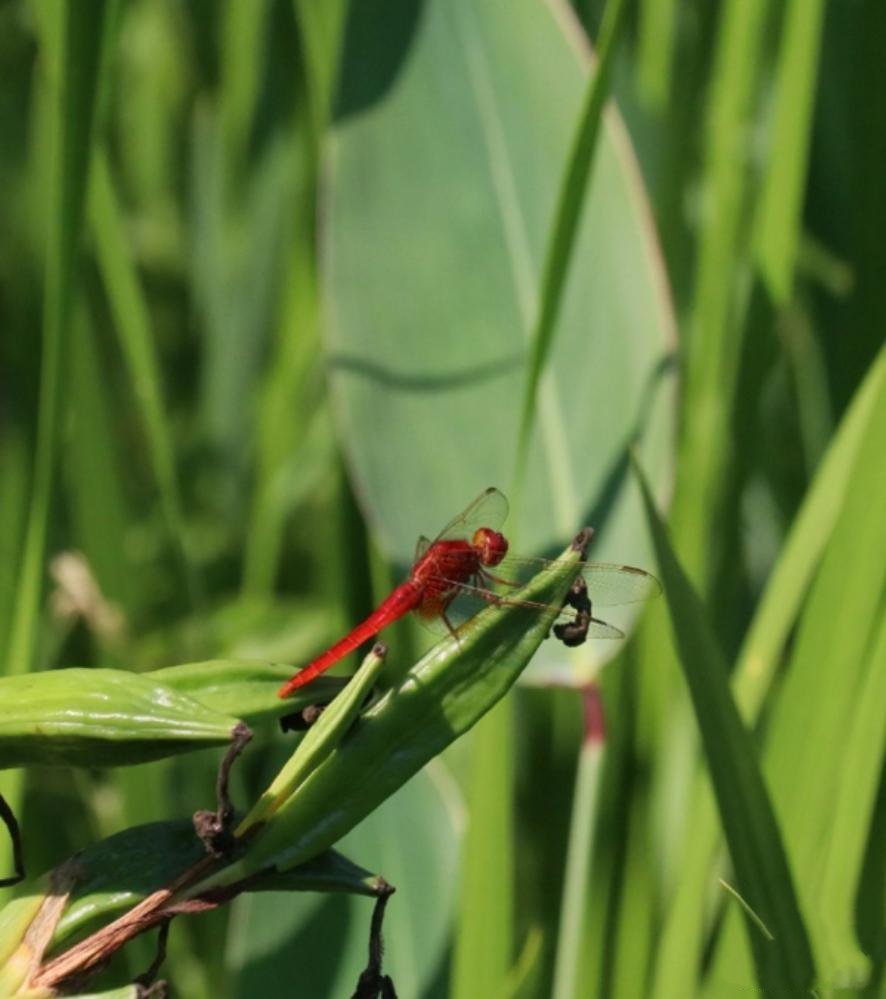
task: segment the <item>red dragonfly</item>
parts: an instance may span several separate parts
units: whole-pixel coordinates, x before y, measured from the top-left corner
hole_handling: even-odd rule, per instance
[[[548,560],[508,555],[508,541],[499,531],[508,513],[508,502],[500,491],[491,486],[446,526],[433,543],[423,536],[419,541],[410,575],[361,623],[280,687],[278,694],[283,699],[300,688],[412,610],[427,621],[441,621],[453,636],[457,632],[450,615],[457,612],[461,617],[487,603],[516,605],[536,614],[550,610],[549,605],[515,599],[492,589],[497,584],[507,589],[522,586],[527,579],[549,564]],[[656,578],[635,567],[584,561],[577,572],[584,578],[592,602],[605,607],[641,601],[661,590]],[[590,616],[586,634],[596,638],[621,638],[624,634],[613,626]],[[565,621],[575,617],[567,611]]]

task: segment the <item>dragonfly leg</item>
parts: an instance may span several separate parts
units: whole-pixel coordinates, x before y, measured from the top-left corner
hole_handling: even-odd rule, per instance
[[[450,621],[444,609],[441,613],[442,618],[450,634],[458,645],[459,642],[457,631]]]
[[[480,569],[479,574],[482,580],[489,581],[502,585],[514,588],[520,587],[520,582],[512,581],[493,575],[484,569]]]

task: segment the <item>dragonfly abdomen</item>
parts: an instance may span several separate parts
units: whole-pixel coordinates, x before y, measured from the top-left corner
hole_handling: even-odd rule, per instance
[[[349,632],[346,636],[322,653],[279,689],[278,696],[285,697],[309,682],[376,635],[382,630],[417,607],[421,600],[421,592],[411,580],[399,586],[362,622]]]

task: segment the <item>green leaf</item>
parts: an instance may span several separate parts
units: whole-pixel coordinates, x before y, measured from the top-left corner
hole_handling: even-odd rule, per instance
[[[57,954],[133,907],[149,895],[170,883],[205,855],[204,844],[196,837],[191,819],[150,823],[130,828],[93,844],[76,856],[79,877],[53,934],[51,953]],[[308,863],[283,874],[272,872],[249,887],[250,891],[277,891],[343,892],[370,896],[374,894],[375,877],[336,851],[327,851]]]
[[[824,0],[793,0],[787,6],[775,86],[774,110],[765,179],[756,217],[755,248],[757,261],[772,297],[778,303],[786,303],[792,292],[794,270],[802,229],[802,215],[818,64],[825,8]]]
[[[384,970],[392,975],[400,996],[423,996],[440,969],[449,943],[457,880],[457,850],[463,817],[457,792],[444,769],[435,763],[407,784],[343,839],[338,847],[382,875],[397,889],[386,909]],[[365,962],[372,905],[366,899],[308,895],[249,895],[235,901],[228,959],[234,997],[269,996],[290,987],[307,996],[350,996]]]
[[[639,43],[637,57],[637,86],[641,97],[646,104],[657,109],[664,107],[670,94],[673,72],[675,44],[680,6],[676,0],[640,0]]]
[[[837,805],[870,817],[876,797],[883,749],[883,701],[875,701],[875,707],[859,700],[866,693],[876,696],[882,682],[872,650],[882,621],[886,574],[886,466],[882,459],[886,446],[886,378],[881,380],[849,477],[851,482],[804,608],[782,690],[767,722],[766,772],[800,889],[800,898],[819,958],[823,985],[831,986],[857,974],[867,963],[849,938],[851,903],[846,898],[836,912],[822,908],[825,901],[834,898],[833,888],[825,890],[821,878],[828,864],[843,868],[854,886],[861,870],[866,839],[863,829],[840,814]],[[738,980],[742,961],[735,931],[725,934],[715,966],[723,980]],[[839,852],[839,860],[829,859],[828,842]]]
[[[186,589],[195,600],[199,585],[191,568],[184,547],[183,506],[177,482],[171,431],[164,404],[161,380],[148,307],[127,240],[122,214],[114,188],[106,153],[102,149],[96,156],[90,191],[89,211],[99,267],[112,314],[115,329],[133,388],[148,446],[148,453],[159,495],[160,504],[172,542],[178,555]]]
[[[71,431],[65,453],[65,478],[73,522],[74,547],[83,553],[87,569],[94,577],[104,603],[106,622],[96,628],[98,613],[86,621],[100,642],[120,638],[125,620],[120,611],[127,616],[144,604],[139,598],[143,580],[131,561],[125,557],[125,536],[133,514],[123,485],[129,470],[120,460],[115,433],[117,429],[116,407],[98,347],[97,332],[82,295],[76,307],[71,339],[68,382],[71,414]]]
[[[785,648],[825,549],[837,522],[851,481],[860,443],[867,432],[876,401],[886,381],[886,349],[882,351],[855,396],[842,421],[797,514],[745,636],[732,679],[733,693],[746,723],[753,724],[759,716],[773,682]],[[666,918],[656,960],[654,996],[681,999],[695,984],[704,941],[705,900],[708,896],[721,832],[706,775],[696,777],[691,811],[687,821],[688,836],[680,880]]]
[[[494,995],[503,991],[512,963],[514,903],[513,877],[515,849],[512,827],[514,728],[512,705],[505,701],[480,722],[472,741],[472,763],[468,793],[468,812],[471,818],[462,858],[462,888],[459,900],[459,918],[455,934],[451,993],[452,999],[468,999],[475,994]]]
[[[74,295],[75,272],[98,89],[100,80],[104,39],[114,0],[101,0],[85,5],[71,5],[58,0],[46,11],[49,30],[44,36],[44,50],[58,62],[50,76],[56,89],[53,128],[54,141],[49,195],[50,203],[44,299],[41,374],[34,473],[28,519],[7,662],[7,672],[22,673],[32,669],[36,636],[36,623],[42,597],[46,535],[57,452],[67,340]]]
[[[338,72],[342,31],[347,6],[344,0],[329,0],[320,5],[307,0],[292,0],[301,36],[305,61],[305,74],[314,127],[319,136],[326,125],[332,104]]]
[[[811,948],[800,913],[782,841],[757,761],[754,743],[743,723],[730,693],[726,663],[709,626],[700,601],[676,559],[642,474],[638,471],[681,664],[692,701],[739,891],[750,907],[770,929],[775,939],[767,942],[752,924],[749,929],[759,985],[767,995],[801,994],[810,990],[815,976]]]
[[[757,82],[756,68],[765,38],[766,19],[771,5],[765,0],[726,0],[720,13],[709,88],[705,96],[706,110],[702,182],[703,190],[691,310],[688,318],[684,420],[673,524],[678,546],[690,576],[706,594],[718,538],[716,533],[723,498],[734,402],[744,333],[742,314],[746,301],[739,298],[736,277],[746,242],[745,214],[750,173],[746,150],[747,133],[751,126]]]
[[[581,967],[582,948],[585,940],[585,918],[591,886],[591,864],[594,853],[594,840],[599,814],[600,787],[605,737],[602,728],[603,709],[598,688],[582,691],[586,723],[593,712],[601,727],[598,731],[585,731],[578,759],[568,850],[565,862],[564,883],[552,994],[555,999],[568,999],[575,995]]]
[[[541,265],[569,151],[588,85],[589,53],[575,25],[557,5],[518,0],[504,5],[487,0],[427,3],[413,24],[401,10],[397,31],[388,30],[383,4],[353,6],[346,37],[339,116],[330,136],[322,240],[327,312],[326,351],[342,440],[363,508],[386,553],[407,564],[420,534],[433,535],[484,487],[510,482],[532,324],[538,311]],[[650,558],[638,497],[627,473],[627,445],[635,440],[661,495],[670,484],[674,425],[673,316],[640,179],[621,123],[614,112],[605,114],[551,356],[540,387],[539,416],[517,522],[509,526],[527,550],[553,549],[585,522],[596,527],[595,557],[645,564]]]
[[[604,106],[608,97],[613,61],[626,19],[626,5],[623,0],[608,0],[600,31],[599,59],[588,84],[559,193],[545,258],[537,318],[532,332],[517,451],[516,481],[522,488],[524,464],[533,426],[537,416],[539,384],[552,350],[565,286],[573,261],[575,245],[602,123]]]
[[[25,673],[34,667],[38,617],[42,601],[48,524],[58,452],[68,329],[72,310],[83,201],[92,143],[96,101],[100,82],[104,40],[114,0],[75,6],[57,0],[44,8],[42,48],[49,67],[48,75],[52,92],[52,144],[47,197],[49,202],[42,323],[42,348],[36,438],[29,507],[5,657],[5,673]],[[15,810],[22,792],[20,777],[12,775],[2,781],[2,791]],[[8,866],[7,846],[0,847],[0,869]]]
[[[863,866],[869,838],[878,835],[873,823],[882,766],[886,756],[886,712],[882,709],[886,701],[886,617],[881,608],[879,632],[873,639],[865,679],[858,696],[858,711],[847,740],[843,768],[846,779],[841,781],[834,809],[834,818],[818,878],[816,897],[820,912],[827,914],[825,930],[825,954],[833,979],[852,973],[866,973],[867,967],[859,952],[862,944],[861,933],[855,929],[855,896],[867,887]],[[870,888],[876,893],[877,879],[871,879]],[[883,896],[883,879],[880,879],[880,895]]]

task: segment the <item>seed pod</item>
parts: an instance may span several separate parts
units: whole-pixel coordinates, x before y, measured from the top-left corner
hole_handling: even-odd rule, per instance
[[[308,705],[325,704],[332,700],[347,682],[347,678],[324,676],[285,701],[276,696],[280,685],[293,675],[292,665],[269,662],[231,659],[206,661],[173,666],[152,671],[148,676],[155,681],[196,699],[213,710],[234,714],[251,726],[297,712]]]
[[[148,677],[124,671],[105,669],[64,669],[0,679],[0,769],[34,764],[103,767],[141,763],[192,750],[227,743],[237,719],[219,712]]]
[[[291,757],[278,773],[272,783],[237,827],[234,836],[243,837],[254,827],[264,823],[288,798],[299,784],[311,774],[327,755],[333,751],[359,714],[384,664],[386,649],[382,644],[376,644],[342,692],[311,727]]]

